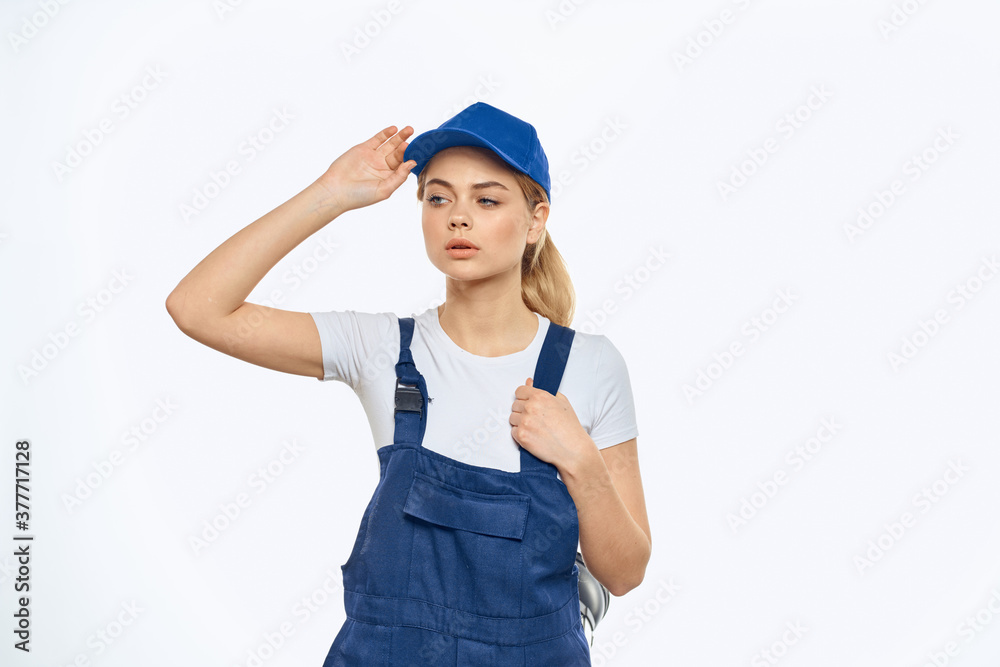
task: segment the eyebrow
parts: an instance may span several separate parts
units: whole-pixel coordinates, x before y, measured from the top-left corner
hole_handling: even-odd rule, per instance
[[[473,190],[477,190],[486,189],[492,187],[499,187],[505,190],[509,189],[500,182],[492,181],[488,181],[486,182],[476,183],[471,186]],[[454,190],[454,186],[443,179],[436,178],[432,178],[425,183],[425,187],[434,184],[438,184]]]

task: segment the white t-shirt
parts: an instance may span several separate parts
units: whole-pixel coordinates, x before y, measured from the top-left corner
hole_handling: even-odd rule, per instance
[[[525,350],[498,357],[477,356],[459,347],[441,328],[436,306],[413,316],[415,326],[410,348],[414,363],[426,381],[429,404],[423,446],[448,457],[468,464],[513,472],[520,471],[519,447],[511,434],[509,419],[516,389],[532,376],[551,320],[536,313],[540,323],[535,338]],[[311,312],[321,337],[325,380],[339,380],[350,386],[360,398],[369,421],[376,448],[393,443],[394,429],[394,399],[400,340],[398,317],[395,313],[370,313],[350,311]],[[576,332],[558,392],[565,394],[582,425],[600,449],[637,438],[634,402],[625,360],[605,335]]]

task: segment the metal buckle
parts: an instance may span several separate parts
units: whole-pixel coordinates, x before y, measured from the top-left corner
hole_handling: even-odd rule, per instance
[[[403,385],[397,377],[395,396],[395,407],[394,414],[400,411],[415,412],[419,415],[422,415],[423,403],[423,397],[418,386]]]

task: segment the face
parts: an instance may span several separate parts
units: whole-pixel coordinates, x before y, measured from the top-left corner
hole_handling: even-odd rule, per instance
[[[527,243],[536,243],[541,234],[548,212],[548,206],[540,203],[532,212],[522,191],[508,166],[489,150],[463,146],[445,149],[436,154],[424,169],[426,177],[422,206],[422,224],[427,254],[432,263],[448,277],[458,280],[478,280],[502,276],[520,282],[521,259]],[[458,238],[465,239],[470,249],[447,249],[448,242]]]

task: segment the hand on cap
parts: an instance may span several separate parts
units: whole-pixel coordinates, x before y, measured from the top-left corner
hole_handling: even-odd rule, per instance
[[[368,140],[353,147],[336,159],[318,181],[343,210],[355,209],[370,205],[388,198],[406,179],[410,171],[416,164],[413,160],[402,162],[407,145],[406,139],[413,135],[414,129],[408,125],[398,132],[396,126],[389,126]]]

